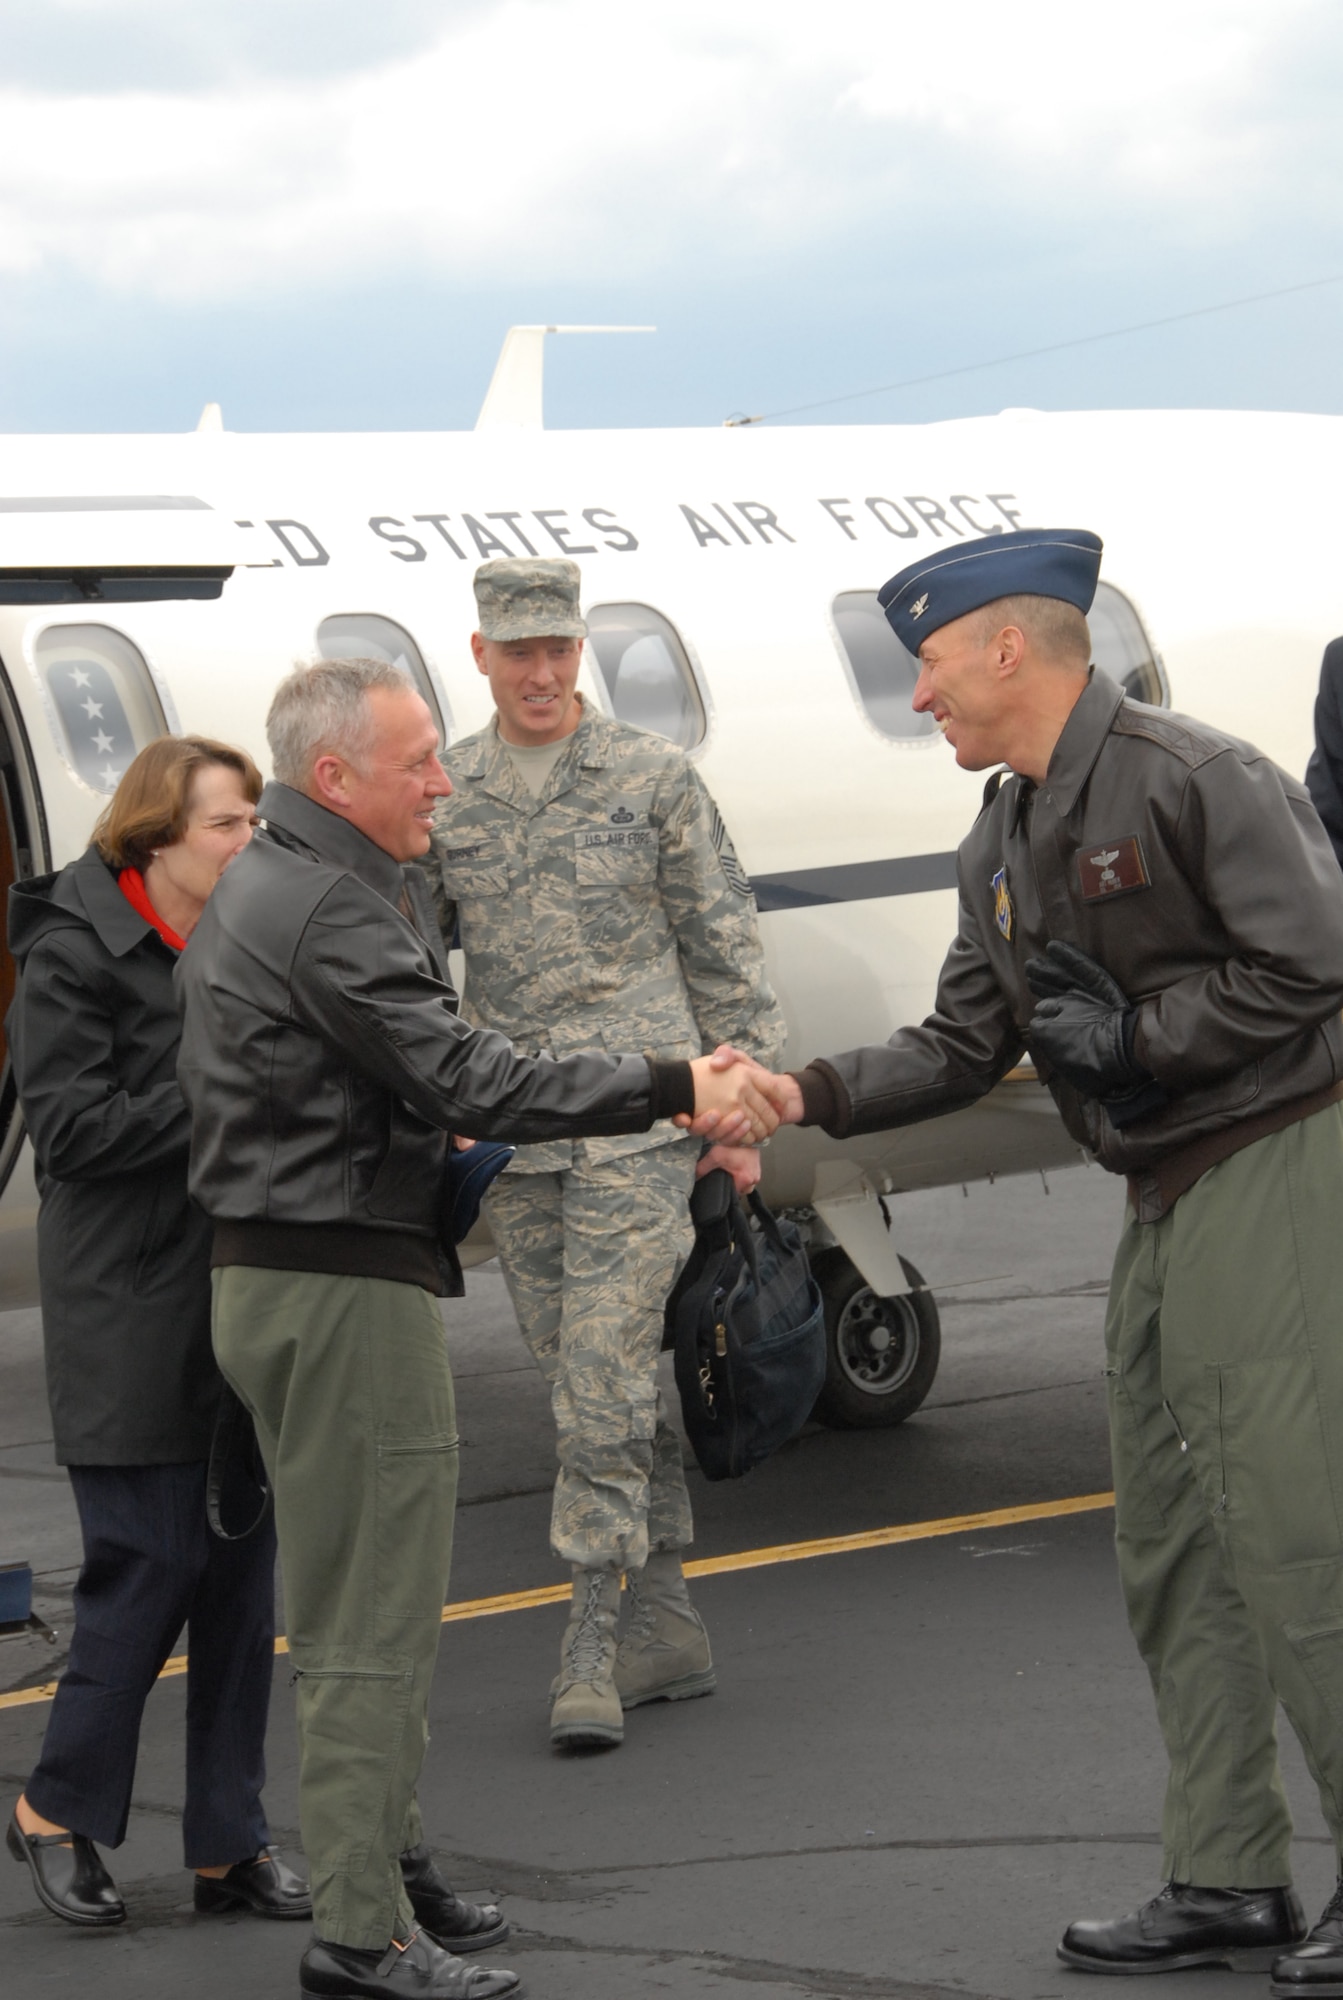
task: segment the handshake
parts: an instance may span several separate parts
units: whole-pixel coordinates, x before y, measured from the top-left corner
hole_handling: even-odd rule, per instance
[[[680,1115],[672,1122],[696,1136],[713,1140],[714,1151],[734,1151],[759,1145],[783,1124],[800,1122],[804,1111],[801,1089],[791,1076],[773,1073],[730,1045],[721,1045],[710,1055],[693,1060],[689,1065],[694,1080],[695,1116]],[[715,1163],[732,1168],[733,1163],[725,1159]]]

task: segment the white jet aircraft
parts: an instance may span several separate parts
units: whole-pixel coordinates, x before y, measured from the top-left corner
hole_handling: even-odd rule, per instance
[[[1289,771],[1304,770],[1320,649],[1343,622],[1342,418],[1183,411],[1048,414],[1027,410],[922,426],[546,432],[540,423],[543,328],[511,332],[473,434],[231,435],[213,404],[187,436],[9,437],[0,448],[0,885],[72,860],[134,750],[163,731],[194,730],[244,744],[264,762],[264,716],[272,689],[295,659],[356,653],[403,661],[440,718],[446,746],[488,719],[490,697],[470,658],[474,567],[489,556],[570,555],[581,563],[590,632],[582,685],[604,710],[677,741],[701,765],[756,889],[771,969],[788,1014],[790,1063],[884,1036],[927,1012],[956,919],[953,852],[979,807],[983,778],[958,769],[934,726],[910,707],[916,668],[879,613],[876,588],[923,551],[1023,526],[1089,526],[1105,538],[1103,578],[1091,622],[1096,660],[1146,702],[1176,705],[1262,745]],[[1027,1065],[972,1110],[841,1146],[818,1131],[786,1133],[766,1154],[767,1198],[804,1214],[827,1299],[832,1361],[820,1412],[836,1424],[898,1423],[926,1394],[938,1361],[937,1306],[899,1249],[898,1191],[1077,1163],[1079,1155]],[[35,1195],[20,1171],[0,1207],[0,1243],[26,1243]],[[0,1173],[13,1170],[23,1137],[7,1068],[0,1097]],[[0,1013],[13,990],[13,964],[0,960]]]

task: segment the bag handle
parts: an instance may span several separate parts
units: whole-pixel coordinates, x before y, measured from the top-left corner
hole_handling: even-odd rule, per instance
[[[787,1258],[789,1254],[788,1247],[784,1242],[775,1216],[762,1199],[757,1188],[752,1188],[747,1197],[751,1210],[765,1235],[781,1258]]]
[[[709,1173],[699,1176],[693,1184],[690,1196],[691,1220],[697,1232],[710,1229],[717,1225],[729,1223],[735,1199],[735,1191],[731,1177],[725,1169],[715,1167]]]
[[[740,1244],[757,1290],[760,1284],[756,1240],[730,1174],[723,1168],[714,1168],[694,1181],[689,1200],[690,1214],[696,1237],[696,1244],[702,1253],[722,1253],[734,1243]]]
[[[273,1494],[261,1460],[250,1415],[229,1384],[223,1381],[211,1440],[206,1487],[206,1512],[213,1535],[226,1542],[239,1542],[247,1539],[263,1525],[273,1509]],[[222,1513],[223,1486],[227,1467],[236,1454],[236,1448],[244,1439],[251,1445],[252,1469],[262,1496],[258,1510],[248,1525],[238,1533],[230,1533],[223,1524]]]
[[[750,1272],[757,1298],[761,1291],[758,1244],[755,1231],[751,1228],[750,1217],[728,1175],[731,1196],[730,1215],[732,1239],[739,1244]],[[750,1198],[754,1202],[754,1192]]]

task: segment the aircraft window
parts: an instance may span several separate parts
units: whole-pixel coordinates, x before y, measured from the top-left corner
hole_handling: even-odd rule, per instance
[[[874,591],[848,591],[836,596],[832,608],[833,623],[842,657],[858,700],[870,721],[888,738],[903,740],[924,738],[937,733],[931,714],[916,713],[911,704],[920,664],[897,637],[884,615]]]
[[[1121,684],[1133,699],[1150,705],[1167,706],[1169,698],[1160,661],[1132,603],[1115,586],[1100,581],[1088,619],[1092,640],[1092,662]]]
[[[123,634],[105,625],[51,625],[39,634],[34,647],[35,662],[50,703],[58,744],[80,779],[99,793],[112,793],[136,751],[170,731],[145,658]]]
[[[619,603],[593,606],[586,613],[590,647],[609,708],[617,718],[639,728],[661,735],[689,751],[704,740],[707,724],[705,708],[686,648],[672,625],[660,613],[643,604]]]
[[[447,702],[412,636],[396,622],[377,614],[340,614],[323,619],[317,634],[318,652],[323,659],[370,658],[400,667],[410,674],[429,707],[439,729],[441,746],[450,740],[452,718]]]

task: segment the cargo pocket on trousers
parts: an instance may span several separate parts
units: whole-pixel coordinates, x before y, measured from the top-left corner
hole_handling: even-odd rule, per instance
[[[381,1828],[383,1802],[398,1762],[402,1760],[414,1678],[411,1669],[332,1666],[296,1667],[292,1676],[310,1801],[304,1812],[315,1822],[308,1836],[344,1855],[346,1868],[356,1873],[362,1869]]]
[[[379,1615],[440,1620],[448,1580],[457,1482],[459,1441],[456,1435],[382,1439],[376,1445],[375,1603]]]
[[[1335,1724],[1343,1724],[1343,1617],[1337,1617],[1333,1621],[1308,1628],[1288,1624],[1284,1629],[1286,1638],[1303,1672],[1312,1685]]]
[[[1222,1503],[1237,1563],[1268,1574],[1295,1566],[1332,1563],[1343,1553],[1314,1371],[1309,1355],[1303,1352],[1219,1368],[1218,1422]]]

